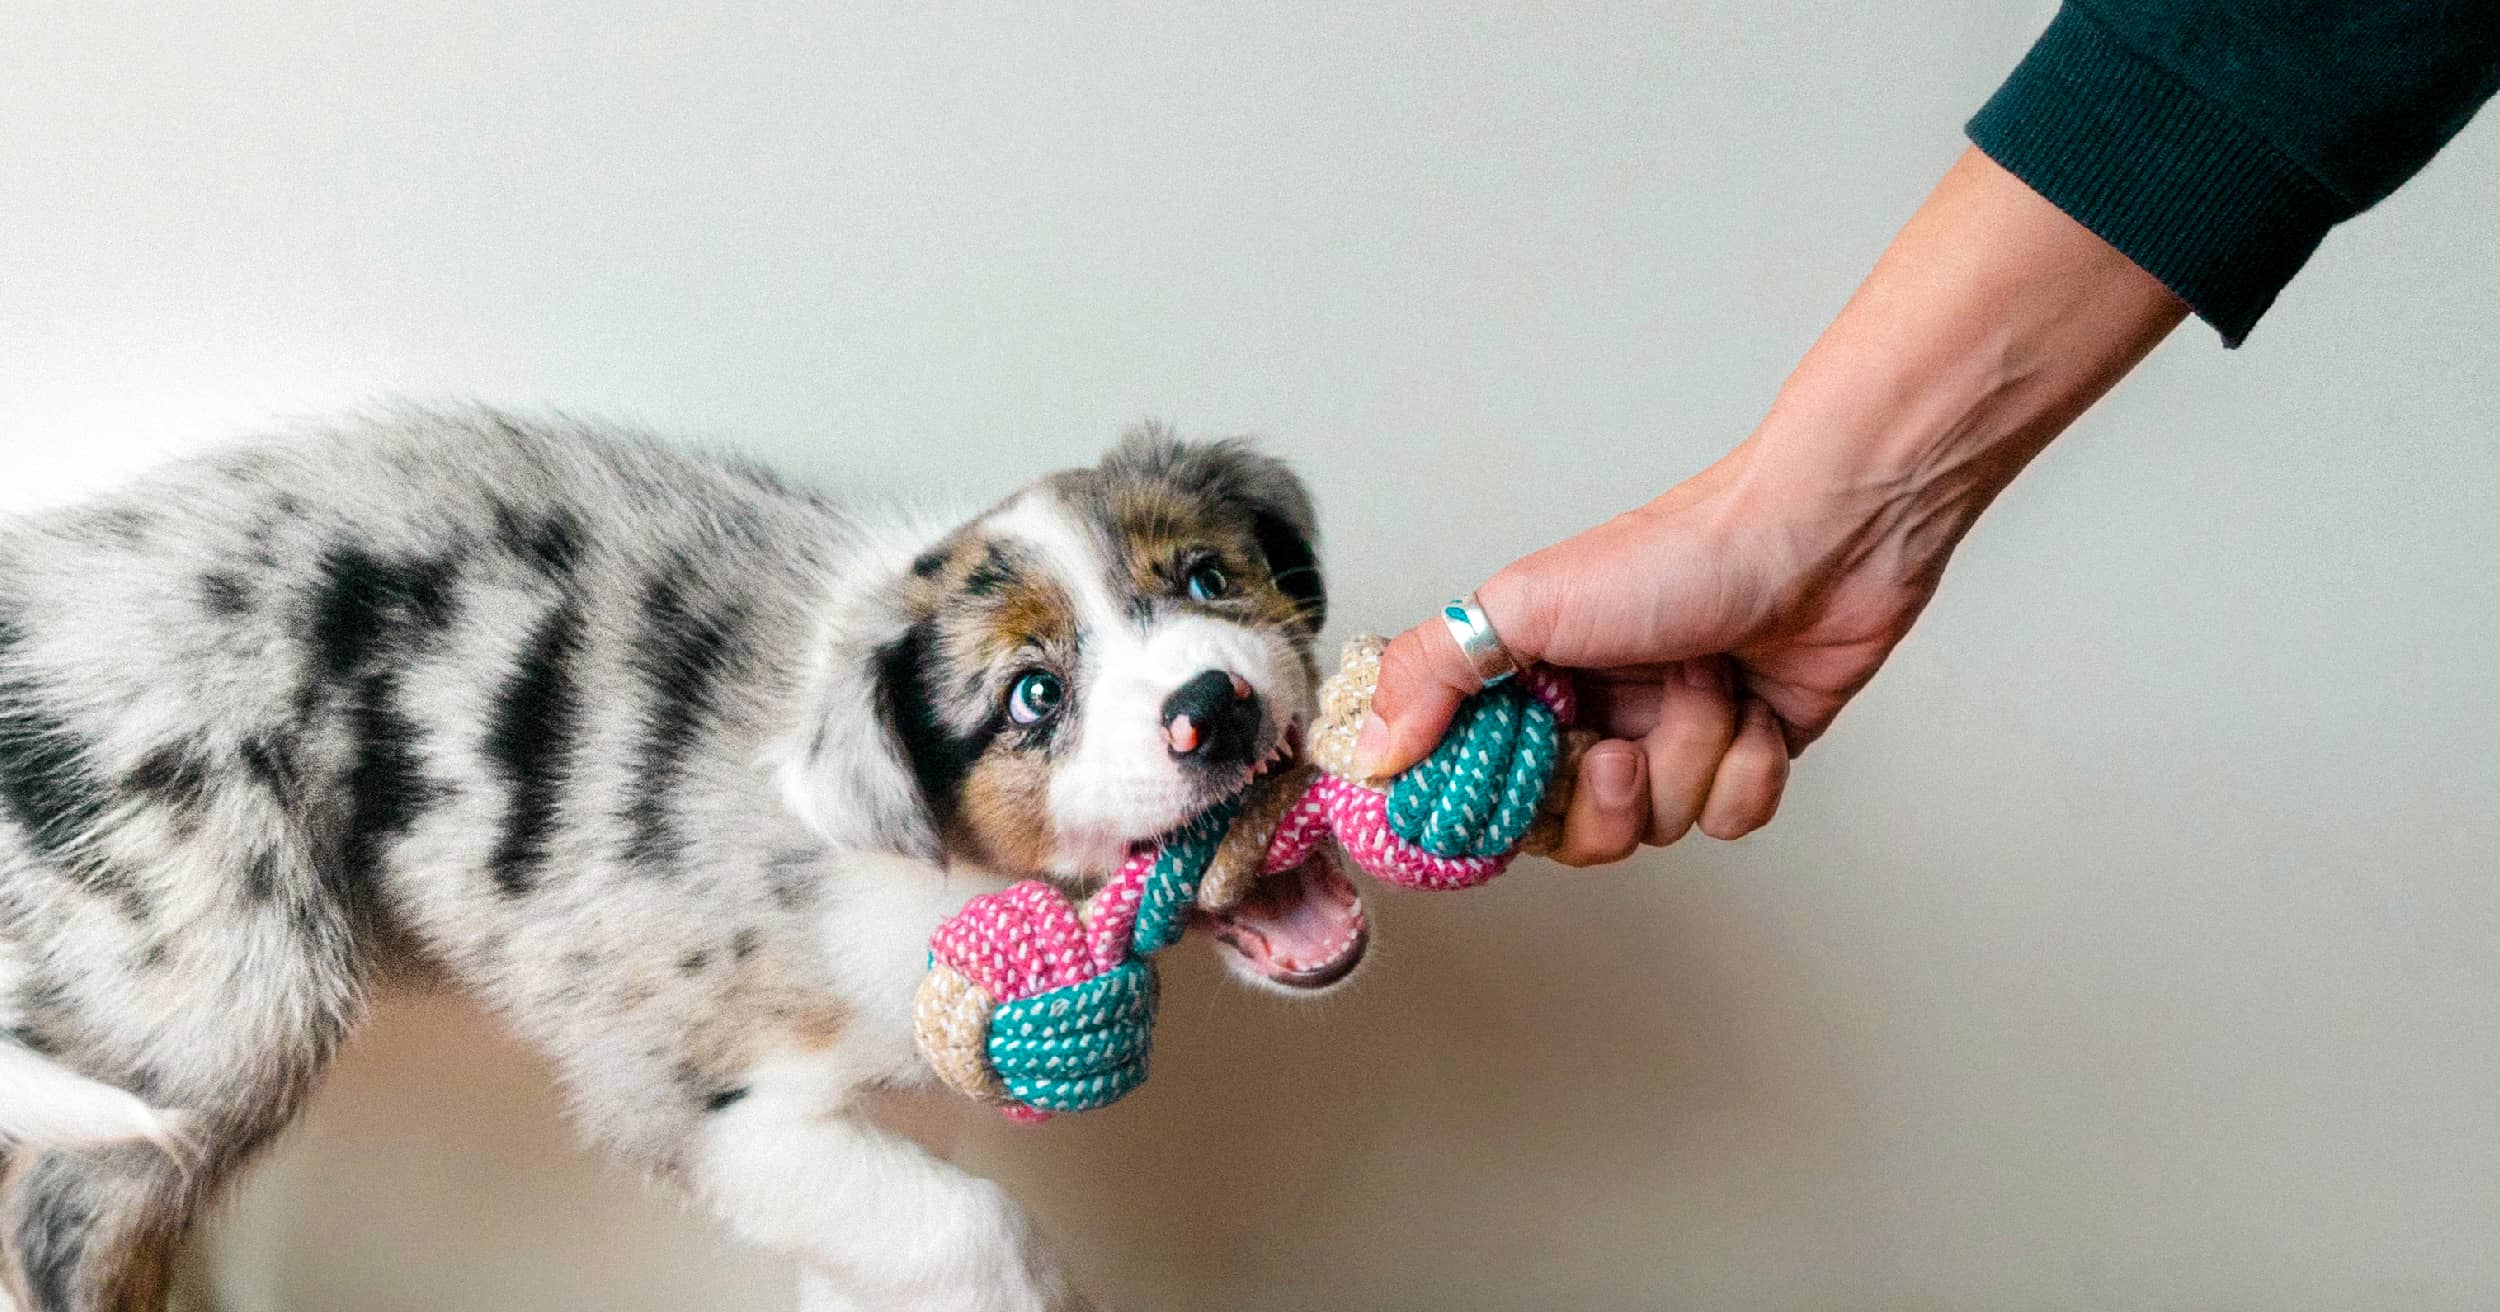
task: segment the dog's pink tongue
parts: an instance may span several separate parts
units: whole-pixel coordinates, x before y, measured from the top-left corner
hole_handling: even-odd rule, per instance
[[[1281,983],[1302,987],[1318,987],[1344,977],[1361,958],[1368,926],[1357,893],[1333,860],[1319,855],[1292,870],[1262,877],[1239,902],[1219,912],[1204,915],[1215,937],[1262,974]]]

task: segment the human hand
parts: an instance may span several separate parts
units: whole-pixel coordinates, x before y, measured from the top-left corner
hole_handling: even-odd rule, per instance
[[[1584,721],[1606,736],[1584,756],[1557,860],[1582,866],[1622,859],[1642,843],[1669,844],[1696,826],[1713,838],[1738,838],[1770,821],[1785,790],[1790,759],[1821,735],[1910,630],[1962,536],[2022,467],[2178,323],[2186,308],[2159,283],[1974,150],[1957,164],[1790,379],[1756,434],[1707,470],[1648,504],[1507,566],[1476,590],[1483,611],[1515,658],[1571,670],[1586,702]],[[1438,619],[1392,641],[1359,749],[1367,772],[1397,772],[1428,753],[1477,679]]]
[[[1907,632],[1935,585],[1948,544],[1917,532],[1917,519],[1878,497],[1850,497],[1764,475],[1761,449],[1750,443],[1657,500],[1505,567],[1476,590],[1479,602],[1514,658],[1568,668],[1582,696],[1582,723],[1605,736],[1585,757],[1558,861],[1582,865],[1620,859],[1640,843],[1671,844],[1695,826],[1713,838],[1734,839],[1767,823],[1778,808],[1791,757],[1823,732]],[[1399,770],[1428,752],[1477,678],[1438,620],[1403,633],[1388,646],[1364,744],[1379,770]]]

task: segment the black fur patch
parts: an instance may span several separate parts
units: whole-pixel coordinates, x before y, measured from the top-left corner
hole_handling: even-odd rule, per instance
[[[238,750],[247,771],[253,780],[265,788],[282,804],[291,804],[296,798],[298,787],[293,745],[283,735],[270,735],[243,739]]]
[[[38,1158],[16,1190],[16,1207],[20,1214],[15,1235],[15,1257],[37,1312],[67,1312],[76,1307],[77,1279],[89,1234],[96,1219],[90,1205],[81,1195],[82,1168],[77,1159],[60,1153]]]
[[[697,950],[683,955],[677,965],[682,974],[692,975],[700,973],[709,965],[711,955],[708,950]]]
[[[735,1087],[714,1093],[706,1101],[705,1106],[706,1112],[718,1112],[734,1105],[749,1095],[750,1090],[745,1087]]]
[[[1267,562],[1270,573],[1280,591],[1296,603],[1309,629],[1315,633],[1324,626],[1328,606],[1323,578],[1310,542],[1294,525],[1282,516],[1262,512],[1254,518],[1253,535]]]
[[[251,594],[247,585],[230,574],[220,572],[203,575],[200,586],[203,604],[212,615],[230,618],[246,613],[251,608]]]
[[[263,850],[254,854],[246,864],[244,889],[247,897],[256,902],[265,902],[275,897],[280,888],[282,867],[279,856],[274,852]]]
[[[584,527],[578,515],[566,508],[557,506],[534,520],[527,519],[507,503],[497,502],[494,508],[499,543],[509,552],[534,564],[551,578],[564,578],[571,574],[582,555]]]
[[[389,562],[353,546],[333,549],[323,561],[324,585],[315,599],[312,619],[315,640],[327,672],[341,679],[364,668],[394,640],[442,629],[456,616],[456,600],[452,588],[457,568],[449,558]]]
[[[672,866],[684,845],[668,806],[701,730],[716,709],[723,682],[745,655],[747,615],[738,605],[701,608],[690,595],[691,569],[682,563],[658,575],[645,592],[642,624],[629,657],[653,698],[646,714],[639,794],[625,812],[627,859],[647,869]]]
[[[150,753],[129,771],[123,783],[128,791],[147,800],[186,811],[196,810],[207,803],[211,766],[187,745],[175,744],[161,747]]]
[[[444,789],[424,778],[418,753],[423,731],[401,708],[401,667],[408,656],[457,618],[456,563],[450,558],[387,560],[352,545],[332,549],[323,560],[323,583],[312,603],[312,628],[321,668],[349,693],[345,710],[355,754],[346,778],[347,818],[337,841],[336,859],[319,865],[324,882],[354,920],[370,925],[379,915],[378,883],[391,844],[411,831],[418,819],[442,798]],[[318,705],[317,691],[308,683],[304,702]]]
[[[569,601],[550,613],[521,655],[520,667],[496,699],[485,747],[489,758],[513,789],[502,836],[488,863],[498,888],[508,896],[522,896],[533,888],[545,864],[556,811],[579,726],[580,696],[572,665],[581,644],[581,615]]]
[[[933,577],[943,570],[948,558],[943,551],[933,550],[917,557],[912,563],[911,570],[917,576],[923,578]]]
[[[928,690],[933,629],[924,620],[879,652],[879,681],[892,728],[909,760],[923,799],[942,829],[952,823],[963,781],[997,732],[994,723],[971,735],[956,734],[944,723]]]
[[[982,561],[966,575],[963,585],[964,590],[971,596],[990,596],[1016,583],[1019,575],[1015,565],[996,544],[987,547]]]
[[[12,818],[24,829],[36,853],[66,872],[83,887],[100,894],[125,892],[127,880],[82,849],[111,805],[112,793],[92,764],[89,746],[52,708],[47,691],[17,665],[25,639],[12,617],[0,613],[0,798]]]
[[[379,917],[379,877],[391,843],[409,833],[420,817],[443,797],[441,787],[424,779],[417,754],[422,732],[399,705],[399,678],[394,672],[381,671],[365,675],[357,685],[350,718],[357,751],[347,779],[348,817],[335,862],[323,865],[325,880],[350,915],[369,925]]]

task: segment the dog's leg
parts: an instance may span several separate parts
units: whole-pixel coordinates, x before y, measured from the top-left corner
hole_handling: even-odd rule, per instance
[[[116,1142],[89,1141],[71,1146],[20,1143],[8,1146],[0,1173],[0,1312],[159,1312],[165,1305],[176,1260],[197,1216],[286,1120],[300,1093],[297,1083],[264,1078],[255,1084],[238,1079],[227,1095],[181,1116],[179,1138],[157,1144],[132,1134]]]
[[[193,1211],[212,1183],[196,1166],[178,1162],[153,1145],[136,1143],[107,1148],[55,1150],[32,1158],[14,1173],[5,1196],[7,1265],[27,1312],[136,1312],[163,1307],[177,1247],[186,1236]]]
[[[803,1312],[1081,1312],[1089,1307],[1046,1254],[1023,1213],[997,1186],[964,1173],[915,1146],[853,1117],[809,1115],[794,1104],[757,1096],[712,1118],[695,1150],[691,1183],[732,1228],[749,1242],[797,1257],[807,1269],[802,1284]]]
[[[14,988],[0,992],[0,1019],[10,1026],[0,1045],[0,1091],[18,1099],[0,1110],[9,1168],[0,1185],[0,1277],[26,1312],[160,1312],[174,1259],[197,1211],[289,1120],[357,1010],[355,962],[324,963],[299,949],[306,935],[324,929],[321,903],[291,908],[280,902],[273,909],[201,917],[161,938],[163,962],[128,941],[142,932],[118,919],[85,918],[84,932],[54,932],[38,952],[0,940]]]

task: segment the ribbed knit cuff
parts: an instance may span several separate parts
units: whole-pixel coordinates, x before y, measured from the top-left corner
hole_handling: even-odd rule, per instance
[[[2009,78],[1967,125],[1970,139],[1987,155],[2165,284],[2235,348],[2333,226],[2356,211],[2265,140],[2164,69],[2133,52],[2086,10],[2069,0]]]

